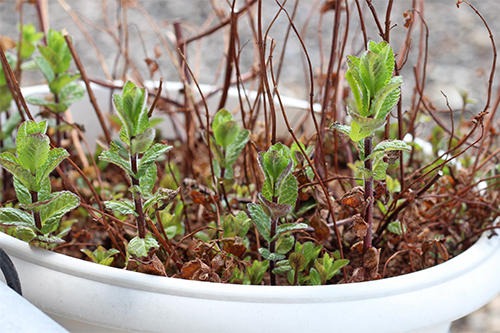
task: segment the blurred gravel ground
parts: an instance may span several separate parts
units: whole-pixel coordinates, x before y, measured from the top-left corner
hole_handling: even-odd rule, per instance
[[[470,98],[478,99],[478,104],[470,106],[467,117],[483,109],[486,100],[488,77],[492,62],[492,46],[488,33],[481,20],[465,3],[457,9],[455,0],[427,0],[423,14],[429,29],[429,64],[426,83],[426,94],[438,108],[446,109],[446,102],[440,91],[447,95],[451,106],[455,109],[462,108],[462,99],[458,89],[468,92]],[[202,25],[212,11],[211,2],[225,4],[223,0],[144,0],[140,2],[167,36],[172,34],[171,22],[178,20],[192,22],[187,26],[195,30]],[[102,2],[98,0],[66,0],[67,4],[77,12],[96,41],[109,69],[113,68],[116,56],[116,46],[112,39],[94,26],[90,25],[88,20],[102,25]],[[93,51],[76,25],[56,0],[49,0],[51,27],[55,29],[66,28],[73,37],[86,70],[96,77],[104,78]],[[134,47],[130,55],[144,74],[148,72],[144,60],[147,54],[152,57],[154,45],[159,42],[152,28],[137,11],[129,10],[128,19],[133,26],[130,30],[130,42]],[[304,90],[304,74],[299,60],[302,55],[299,43],[291,39],[287,47],[287,64],[280,85],[281,94],[307,99],[308,91]],[[453,324],[451,332],[500,332],[500,296],[485,307]],[[219,60],[225,51],[224,39],[221,35],[208,38],[202,47],[206,50],[209,45],[211,51],[200,54],[196,61],[197,75],[201,83],[211,83],[219,65]],[[500,34],[500,0],[469,0],[486,19],[494,36],[499,38]],[[399,0],[394,2],[392,23],[397,25],[391,31],[391,41],[396,51],[406,34],[402,13],[412,7],[412,0]],[[12,15],[15,0],[0,1],[0,35],[15,37],[18,15]],[[305,31],[307,35],[305,39],[314,66],[318,67],[320,56],[318,50],[317,25],[319,20],[313,20]],[[295,24],[301,30],[309,12],[319,2],[315,0],[301,0]],[[164,55],[159,61],[162,74],[166,79],[175,80],[177,75]],[[328,33],[331,29],[333,14],[324,17],[322,28],[325,34],[323,42],[324,53],[328,55],[329,41]],[[279,41],[288,22],[282,14],[269,35]],[[403,73],[408,90],[413,84],[412,67],[416,57],[412,56]],[[269,23],[277,10],[274,1],[264,2],[265,24]],[[376,41],[379,37],[366,10],[368,37]],[[37,22],[32,6],[24,6],[24,22]],[[28,74],[23,77],[23,85],[41,82],[40,74]],[[372,0],[382,20],[385,15],[385,0]],[[251,68],[253,55],[251,50],[248,56],[242,55],[242,67]],[[115,20],[116,1],[108,1],[111,21]],[[359,31],[357,16],[353,15],[350,28]],[[250,35],[242,31],[240,35],[243,44]],[[295,1],[288,1],[286,8],[291,11]],[[142,48],[138,32],[142,36],[146,49]],[[403,95],[410,96],[412,92],[403,90]],[[418,37],[414,36],[414,45],[418,46]],[[347,54],[359,51],[347,48]],[[499,83],[495,78],[494,92]],[[353,5],[350,11],[355,14],[356,10]],[[194,50],[190,55],[195,58]],[[248,24],[246,18],[242,23]],[[242,1],[238,0],[237,7]]]

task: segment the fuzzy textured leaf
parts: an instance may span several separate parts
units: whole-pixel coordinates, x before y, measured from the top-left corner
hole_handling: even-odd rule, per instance
[[[412,148],[408,144],[401,140],[384,140],[376,145],[373,149],[372,152],[365,160],[372,159],[377,155],[384,152],[392,150],[402,150],[411,151]]]
[[[68,84],[79,78],[80,76],[79,74],[75,75],[73,75],[68,73],[64,73],[60,75],[59,75],[52,80],[49,84],[49,88],[52,93],[58,95],[61,91],[62,88]]]
[[[389,82],[380,89],[375,96],[374,100],[373,109],[374,119],[386,119],[388,113],[392,110],[399,100],[400,95],[400,91],[399,87],[402,85],[403,81],[401,76],[397,76],[392,78]]]
[[[140,188],[142,193],[147,196],[153,189],[156,182],[157,174],[157,169],[156,164],[152,164],[146,172],[139,179]]]
[[[259,248],[258,250],[259,252],[262,256],[263,257],[268,260],[271,261],[281,260],[285,258],[286,257],[282,254],[275,253],[271,253],[268,249],[264,248]]]
[[[6,169],[14,175],[21,182],[27,187],[29,191],[39,191],[35,177],[30,173],[30,171],[24,168],[20,164],[19,160],[13,155],[7,152],[5,152],[0,154],[0,165]]]
[[[72,192],[66,191],[60,191],[62,192],[57,192],[55,197],[54,197],[47,203],[43,205],[43,209],[40,210],[40,216],[42,224],[41,233],[46,234],[55,230],[61,217],[68,212],[73,209],[79,206],[80,202],[80,198]]]
[[[112,201],[105,201],[104,204],[106,208],[119,213],[123,215],[127,215],[132,214],[130,215],[138,216],[138,214],[136,213],[134,204],[128,200],[124,201],[110,200]]]
[[[130,241],[128,245],[128,250],[130,254],[135,256],[139,258],[147,257],[150,249],[154,248],[158,248],[159,246],[158,242],[153,237],[149,232],[143,240],[137,236]]]
[[[249,130],[244,129],[239,131],[239,134],[232,144],[228,145],[225,155],[226,167],[228,167],[232,166],[243,149],[248,141],[249,140],[250,132]]]
[[[278,254],[282,254],[284,255],[290,251],[293,247],[295,243],[295,238],[291,235],[284,235],[278,239],[276,243],[276,251]]]
[[[35,63],[42,73],[47,81],[47,82],[51,82],[54,80],[55,76],[54,70],[53,70],[51,65],[49,63],[44,57],[38,56],[33,59]]]
[[[50,141],[47,135],[40,133],[34,133],[26,136],[23,143],[23,146],[18,146],[17,153],[22,166],[27,169],[29,169],[32,175],[35,175],[38,168],[46,162],[50,148]]]
[[[298,194],[298,182],[293,174],[289,174],[281,186],[279,192],[278,203],[290,205],[294,208],[295,207]]]
[[[145,152],[149,149],[154,140],[156,132],[153,128],[148,128],[143,132],[132,138],[131,137],[130,144],[130,153],[131,155],[144,153]]]
[[[50,173],[65,159],[69,157],[69,153],[63,148],[54,148],[48,152],[48,154],[45,163],[38,168],[36,174],[36,181],[40,184],[44,179],[49,177]]]
[[[143,176],[151,165],[155,163],[159,156],[172,148],[173,147],[164,144],[158,143],[152,146],[146,151],[141,159],[140,159],[137,172],[137,177],[139,178]]]
[[[276,232],[276,236],[272,239],[275,239],[281,235],[283,234],[291,231],[303,229],[308,227],[308,225],[304,223],[286,223],[278,226]]]
[[[23,211],[19,209],[8,207],[0,208],[0,225],[7,226],[24,226],[31,227],[35,226],[33,216],[27,212]]]
[[[120,156],[119,151],[120,147],[114,143],[112,142],[111,141],[110,148],[111,149],[103,151],[99,156],[99,159],[102,160],[110,162],[120,167],[126,171],[129,176],[134,177],[136,175],[132,172],[130,162],[129,160],[125,160],[124,158]]]
[[[270,234],[271,222],[271,218],[265,213],[263,209],[260,205],[251,203],[247,205],[250,215],[257,228],[259,232],[265,240],[269,242],[271,239]]]
[[[294,206],[287,204],[274,203],[265,198],[262,194],[259,193],[258,196],[259,202],[262,208],[266,215],[271,216],[269,217],[273,220],[287,216],[292,210]]]

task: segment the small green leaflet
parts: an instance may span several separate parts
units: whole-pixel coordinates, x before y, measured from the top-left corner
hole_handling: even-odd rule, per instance
[[[150,249],[154,248],[158,248],[159,246],[158,242],[153,237],[149,232],[143,240],[137,236],[130,241],[128,245],[128,250],[130,254],[135,256],[139,258],[147,257]]]

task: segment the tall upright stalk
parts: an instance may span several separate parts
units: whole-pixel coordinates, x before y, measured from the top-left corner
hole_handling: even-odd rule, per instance
[[[364,251],[372,247],[372,236],[373,214],[373,186],[374,180],[373,176],[369,176],[364,178],[364,196],[366,204],[364,219],[368,226],[367,232],[364,238],[363,245],[364,243]],[[365,155],[371,155],[373,148],[373,138],[374,137],[370,136],[364,139],[364,143]],[[367,159],[364,163],[365,169],[372,173],[372,159]]]

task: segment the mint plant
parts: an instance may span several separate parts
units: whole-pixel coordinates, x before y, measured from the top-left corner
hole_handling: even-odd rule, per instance
[[[50,149],[49,137],[46,135],[47,125],[46,121],[38,123],[31,121],[26,121],[19,128],[16,139],[17,149],[17,156],[9,152],[0,153],[0,165],[14,175],[14,186],[21,209],[10,207],[0,208],[0,224],[6,226],[14,226],[18,238],[30,242],[36,241],[49,244],[55,244],[64,243],[61,237],[70,231],[65,229],[61,234],[51,235],[58,229],[60,220],[62,216],[79,205],[80,201],[79,197],[68,191],[63,191],[51,193],[50,173],[69,155],[65,149],[61,148]]]
[[[270,247],[258,249],[262,256],[270,262],[269,268],[271,280],[271,285],[276,285],[276,277],[273,271],[276,267],[276,261],[284,259],[286,254],[292,249],[295,241],[290,232],[307,227],[306,223],[285,223],[279,224],[279,220],[290,214],[294,207],[298,196],[298,183],[295,177],[292,173],[294,167],[294,163],[291,152],[289,148],[280,143],[277,143],[270,147],[268,151],[259,153],[258,158],[259,165],[265,176],[262,192],[258,194],[259,204],[248,204],[248,209],[252,219],[261,235],[268,243]]]
[[[352,119],[351,126],[334,124],[333,127],[343,133],[349,135],[350,139],[355,142],[359,151],[359,158],[365,164],[357,169],[362,172],[364,185],[364,197],[366,206],[363,218],[368,227],[362,242],[364,255],[372,246],[373,202],[374,204],[373,189],[374,180],[385,180],[389,163],[393,164],[399,157],[398,152],[404,150],[411,150],[411,147],[401,140],[384,140],[373,147],[373,139],[375,132],[386,124],[387,117],[398,102],[400,97],[401,76],[393,76],[395,61],[392,48],[385,42],[377,43],[370,41],[368,45],[368,50],[359,58],[352,56],[347,57],[348,70],[345,75],[354,97],[354,101],[348,105],[347,110]]]
[[[258,261],[260,260],[254,260],[251,266],[246,267],[244,271],[240,271],[237,267],[233,270],[232,277],[230,281],[231,283],[249,285],[259,285],[262,281],[267,270],[269,266],[269,260]]]
[[[57,140],[59,146],[61,137],[59,129],[61,121],[60,114],[64,112],[75,102],[83,98],[85,89],[75,81],[81,76],[78,74],[73,74],[68,72],[72,57],[70,50],[62,33],[49,29],[47,36],[47,45],[38,45],[38,49],[41,55],[34,58],[35,63],[42,73],[47,81],[52,96],[52,100],[48,100],[42,97],[36,96],[28,96],[26,99],[29,103],[45,107],[56,114]]]
[[[20,58],[21,63],[19,67],[20,70],[26,69],[32,67],[33,62],[23,62],[29,59],[36,48],[36,44],[39,39],[43,37],[43,33],[36,32],[36,28],[33,24],[30,24],[17,27],[22,31],[22,40],[17,42],[15,47],[16,51],[21,47]],[[2,66],[0,63],[0,112],[7,111],[10,107],[12,101],[12,97],[6,81],[5,74]],[[7,53],[6,57],[10,67],[14,69],[18,67],[17,60],[12,55]],[[18,76],[17,78],[18,82],[20,79]]]
[[[104,202],[107,208],[124,215],[133,215],[136,220],[138,235],[131,240],[128,245],[128,251],[132,258],[140,263],[149,263],[151,259],[150,252],[160,247],[157,241],[150,233],[146,233],[146,219],[153,217],[155,209],[154,205],[158,203],[160,207],[165,207],[175,198],[179,191],[165,188],[160,188],[153,193],[154,188],[157,177],[157,167],[155,163],[158,158],[173,147],[160,143],[154,143],[156,131],[151,127],[148,115],[147,103],[147,93],[145,89],[139,89],[133,82],[127,82],[123,88],[122,95],[114,94],[113,99],[115,107],[123,125],[119,133],[119,137],[127,146],[127,160],[119,154],[122,149],[116,144],[112,142],[109,150],[104,151],[100,154],[99,159],[113,163],[123,169],[131,180],[132,185],[129,189],[133,196],[133,200],[112,200]]]
[[[250,131],[246,129],[241,129],[240,124],[235,121],[231,113],[224,109],[220,109],[215,116],[212,124],[213,136],[210,140],[210,147],[215,157],[213,161],[214,174],[221,187],[227,204],[228,204],[226,189],[226,185],[234,185],[233,172],[233,165],[249,139]]]
[[[98,264],[109,266],[111,265],[114,259],[113,256],[114,255],[120,252],[120,251],[112,248],[112,249],[107,250],[103,247],[101,245],[97,245],[99,246],[93,251],[91,251],[87,249],[81,249],[81,251],[87,255],[92,261]]]
[[[18,27],[22,32],[22,40],[16,43],[16,51],[20,49],[20,56],[21,62],[29,59],[32,55],[36,49],[37,42],[43,37],[43,32],[37,32],[36,28],[34,24],[28,24],[26,25],[19,25]],[[29,63],[21,64],[29,68],[33,67],[30,61]]]

